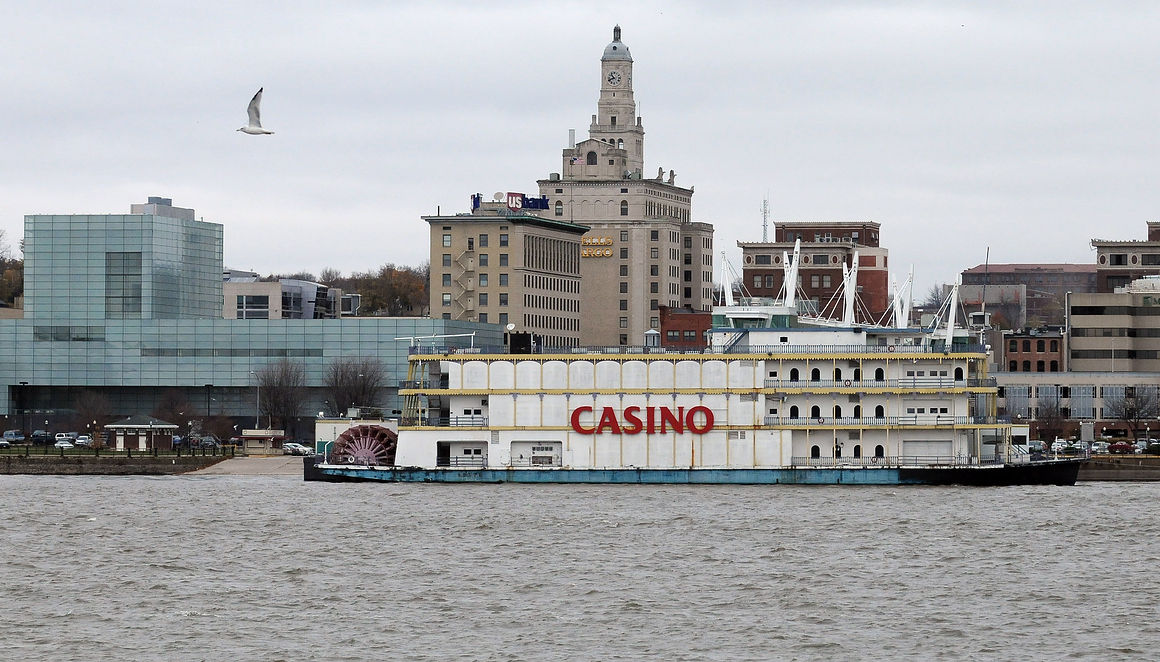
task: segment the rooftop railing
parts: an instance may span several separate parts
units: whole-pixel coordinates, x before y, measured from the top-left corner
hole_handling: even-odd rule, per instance
[[[942,355],[948,352],[928,346],[904,345],[839,345],[835,344],[803,345],[777,344],[765,345],[736,346],[725,348],[695,348],[623,346],[594,346],[536,347],[531,354],[593,354],[597,355],[650,354],[761,354],[776,355],[799,354],[899,354],[908,355],[921,354]],[[509,348],[505,345],[495,346],[455,347],[423,344],[409,347],[408,354],[454,355],[463,354],[510,354]],[[972,344],[953,347],[950,353],[987,353],[984,345]]]

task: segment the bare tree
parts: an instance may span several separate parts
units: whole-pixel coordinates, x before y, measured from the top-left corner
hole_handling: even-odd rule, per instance
[[[1063,414],[1060,397],[1056,395],[1053,399],[1040,400],[1035,418],[1035,425],[1039,438],[1049,441],[1056,438],[1067,436],[1067,421]]]
[[[932,307],[936,308],[942,305],[944,297],[943,293],[944,289],[944,284],[932,284],[919,304],[919,305],[928,308]]]
[[[273,420],[280,421],[284,427],[300,414],[306,396],[305,385],[305,370],[303,364],[285,358],[276,362],[268,364],[255,372],[260,391],[260,398],[259,411]]]
[[[84,429],[93,436],[93,447],[100,448],[106,445],[104,426],[112,423],[114,418],[108,398],[98,392],[85,390],[79,394],[74,403],[76,414],[74,421],[74,425],[77,430]]]
[[[342,276],[340,270],[328,267],[322,270],[319,275],[319,282],[329,285],[335,281],[339,280]]]
[[[330,402],[334,411],[341,414],[351,407],[358,406],[377,406],[379,394],[385,386],[386,374],[381,362],[374,358],[362,357],[342,357],[333,361],[328,367],[324,382],[331,396]]]
[[[1139,430],[1144,428],[1156,420],[1160,412],[1160,405],[1155,388],[1131,387],[1126,387],[1123,395],[1105,399],[1104,413],[1106,418],[1123,421],[1131,432],[1131,437],[1135,439]]]

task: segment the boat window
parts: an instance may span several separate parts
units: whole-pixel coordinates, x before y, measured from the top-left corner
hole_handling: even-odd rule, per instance
[[[862,457],[861,446],[859,445],[855,445],[853,451],[853,457],[858,458]]]
[[[884,418],[884,407],[881,405],[877,405],[875,408],[875,418]]]
[[[875,450],[875,457],[881,458],[884,457],[884,447],[881,445],[876,445]]]
[[[814,367],[811,371],[811,381],[820,381],[820,369]]]
[[[875,375],[874,379],[877,381],[884,381],[884,368],[877,368],[875,371]]]
[[[820,447],[816,445],[811,447],[811,458],[820,458]]]

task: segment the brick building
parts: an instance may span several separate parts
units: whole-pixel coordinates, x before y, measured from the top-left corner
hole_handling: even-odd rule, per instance
[[[783,254],[792,255],[796,241],[801,240],[798,281],[799,296],[814,302],[822,314],[833,317],[840,316],[842,308],[843,265],[852,266],[855,251],[859,261],[857,279],[858,296],[861,302],[855,311],[855,319],[860,322],[878,322],[887,311],[890,299],[887,249],[879,245],[880,223],[868,221],[835,221],[831,222],[783,222],[776,225],[774,242],[737,242],[742,251],[744,285],[750,295],[757,297],[776,297],[781,293],[783,277]]]
[[[700,311],[687,307],[679,308],[661,305],[659,310],[660,320],[661,346],[668,348],[684,348],[693,349],[704,348],[707,344],[705,334],[712,326],[712,313],[708,311]]]

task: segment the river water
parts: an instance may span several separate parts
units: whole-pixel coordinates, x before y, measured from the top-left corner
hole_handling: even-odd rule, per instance
[[[1152,660],[1160,646],[1160,523],[1155,515],[1160,483],[1083,483],[1067,488],[628,486],[321,484],[290,477],[0,477],[5,516],[0,521],[0,658],[16,660],[960,660]]]

